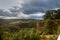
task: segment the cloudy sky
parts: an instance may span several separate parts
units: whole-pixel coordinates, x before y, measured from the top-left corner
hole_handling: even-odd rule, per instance
[[[0,0],[0,19],[42,19],[43,16],[47,10],[52,9],[56,9],[60,8],[60,0]]]

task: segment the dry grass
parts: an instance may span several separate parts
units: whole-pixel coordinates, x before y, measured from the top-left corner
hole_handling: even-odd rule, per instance
[[[59,35],[40,35],[41,39],[40,37],[40,40],[57,40],[58,36]]]

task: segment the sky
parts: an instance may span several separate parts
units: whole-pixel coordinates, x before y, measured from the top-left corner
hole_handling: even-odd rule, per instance
[[[0,0],[0,19],[42,19],[45,14],[46,11],[48,10],[55,9],[55,10],[59,8],[60,8],[60,0]]]

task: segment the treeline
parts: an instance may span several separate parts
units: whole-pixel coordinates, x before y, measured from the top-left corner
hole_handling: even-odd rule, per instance
[[[45,16],[44,14],[44,19],[60,19],[60,9],[56,10],[50,10],[46,11]]]

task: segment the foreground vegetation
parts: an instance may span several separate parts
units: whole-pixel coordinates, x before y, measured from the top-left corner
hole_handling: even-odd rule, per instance
[[[22,29],[18,32],[13,32],[15,33],[11,32],[13,33],[7,32],[8,31],[3,32],[2,37],[1,39],[4,40],[39,40],[40,38],[39,34],[36,32],[34,28],[28,30],[26,29]]]
[[[37,32],[35,28],[30,28],[32,29],[22,29],[18,32],[7,32],[9,31],[0,32],[3,34],[0,34],[0,40],[57,40],[57,36],[59,35],[41,35]]]

